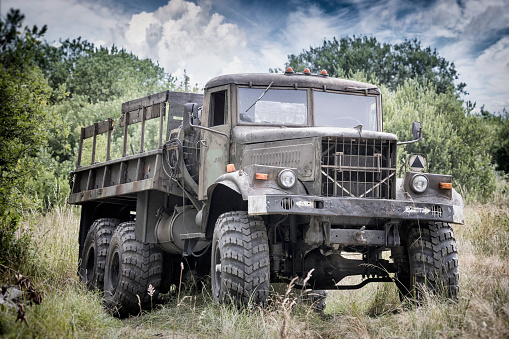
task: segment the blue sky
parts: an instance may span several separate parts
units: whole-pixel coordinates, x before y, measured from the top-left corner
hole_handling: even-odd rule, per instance
[[[396,0],[376,1],[354,0],[274,0],[270,1],[220,0],[39,0],[0,0],[2,15],[11,7],[19,8],[26,16],[25,24],[48,25],[47,40],[56,42],[60,39],[81,37],[97,44],[108,46],[114,44],[124,47],[142,57],[148,57],[162,65],[166,71],[179,76],[186,69],[193,82],[203,86],[208,79],[220,74],[242,72],[267,72],[268,68],[283,67],[287,56],[321,44],[324,38],[360,35],[374,36],[381,42],[395,43],[416,38],[425,46],[436,48],[440,55],[454,63],[470,94],[463,99],[477,102],[477,107],[484,105],[490,112],[499,112],[505,107],[509,109],[509,0],[442,0],[420,1]]]

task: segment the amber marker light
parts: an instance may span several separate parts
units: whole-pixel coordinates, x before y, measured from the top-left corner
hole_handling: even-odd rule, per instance
[[[268,180],[268,174],[258,173],[255,174],[255,179],[260,180]]]
[[[452,183],[441,183],[443,182],[439,183],[440,190],[441,189],[452,189]]]
[[[291,68],[293,67],[288,67],[285,72],[286,73],[294,73],[293,69]]]
[[[311,74],[311,70],[310,72],[309,68],[306,68],[303,72],[304,74],[309,75]]]
[[[227,164],[227,171],[228,173],[233,172],[236,170],[234,164]]]
[[[328,76],[328,74],[326,70],[324,69],[319,73],[324,76]]]

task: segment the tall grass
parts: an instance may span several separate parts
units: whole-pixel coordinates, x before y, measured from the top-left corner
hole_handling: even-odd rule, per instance
[[[125,337],[204,338],[380,338],[394,337],[415,338],[464,337],[509,338],[509,268],[507,256],[509,252],[509,201],[506,184],[500,183],[498,192],[490,204],[472,204],[466,208],[466,224],[454,226],[459,252],[461,283],[458,303],[447,303],[430,296],[419,307],[401,300],[393,283],[371,284],[357,291],[330,291],[325,314],[316,314],[309,306],[298,303],[298,294],[288,293],[286,285],[271,294],[269,305],[265,308],[253,307],[242,310],[214,303],[208,286],[199,286],[168,294],[165,304],[156,306],[154,310],[142,316],[121,320],[111,317],[102,307],[100,294],[85,289],[77,278],[78,236],[79,218],[77,209],[59,205],[46,215],[31,214],[26,219],[24,228],[32,238],[31,260],[23,265],[23,271],[44,294],[43,304],[27,307],[26,314],[30,326],[15,321],[16,313],[12,310],[0,309],[0,334],[7,338],[24,337],[102,337],[121,338]]]

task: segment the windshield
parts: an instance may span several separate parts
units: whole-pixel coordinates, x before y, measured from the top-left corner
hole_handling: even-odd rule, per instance
[[[314,91],[315,126],[325,126],[351,128],[362,125],[363,129],[377,131],[376,101],[376,97],[372,96],[354,95],[329,92],[322,92]]]
[[[307,124],[307,94],[306,90],[286,90],[259,88],[239,88],[239,121],[245,123],[271,124],[286,125],[303,125]]]

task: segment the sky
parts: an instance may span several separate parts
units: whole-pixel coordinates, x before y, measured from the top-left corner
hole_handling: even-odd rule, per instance
[[[482,105],[492,113],[501,112],[504,107],[509,109],[509,0],[387,0],[383,1],[341,0],[144,0],[0,0],[0,9],[2,16],[11,8],[19,8],[25,16],[25,25],[48,25],[46,40],[51,43],[79,37],[98,45],[123,47],[142,58],[149,58],[163,66],[166,71],[182,79],[184,69],[198,87],[203,87],[208,80],[218,75],[242,72],[268,72],[269,68],[283,68],[289,54],[297,54],[311,46],[316,47],[322,44],[323,40],[348,36],[374,36],[378,41],[394,44],[417,37],[423,47],[436,48],[440,56],[455,64],[461,81],[467,84],[466,91],[470,94],[462,98],[477,103],[477,111]]]

